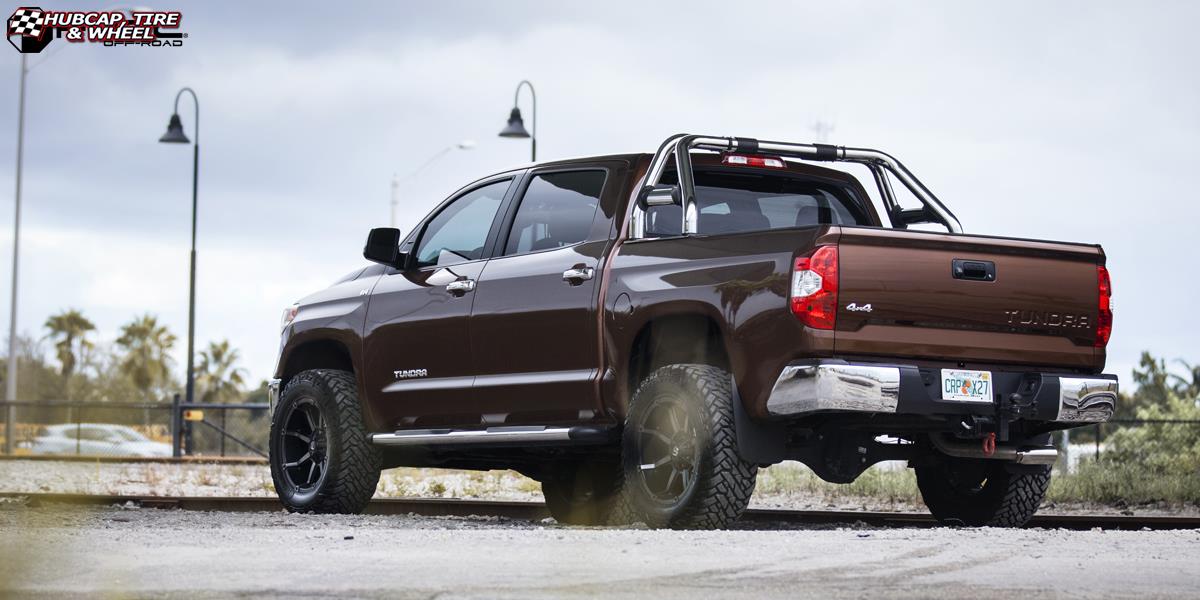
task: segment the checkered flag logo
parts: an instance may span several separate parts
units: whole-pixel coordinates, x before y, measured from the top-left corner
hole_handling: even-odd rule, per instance
[[[19,35],[31,37],[40,37],[43,31],[44,19],[44,15],[41,10],[28,8],[19,8],[13,13],[8,22],[8,35]]]

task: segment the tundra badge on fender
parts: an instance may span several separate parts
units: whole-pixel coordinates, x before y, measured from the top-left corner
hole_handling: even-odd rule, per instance
[[[419,369],[397,370],[393,371],[394,377],[398,380],[425,377],[428,375],[427,369],[423,368]]]

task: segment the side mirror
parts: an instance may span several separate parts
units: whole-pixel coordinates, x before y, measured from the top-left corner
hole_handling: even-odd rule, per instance
[[[402,268],[405,256],[399,250],[399,246],[401,233],[399,229],[393,228],[374,228],[369,233],[362,255],[368,260],[396,268]]]
[[[644,186],[640,192],[638,199],[641,208],[645,209],[649,207],[657,206],[682,205],[680,188],[678,185],[664,184],[657,184],[653,186]]]

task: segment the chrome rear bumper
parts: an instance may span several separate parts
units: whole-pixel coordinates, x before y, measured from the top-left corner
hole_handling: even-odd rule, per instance
[[[898,367],[839,364],[795,364],[786,366],[778,377],[767,403],[767,412],[774,416],[792,416],[815,412],[836,411],[895,413],[898,405],[900,388],[900,371]]]
[[[1112,379],[1070,378],[1059,378],[1059,411],[1055,421],[1073,423],[1094,423],[1105,422],[1112,418],[1115,411],[1118,395],[1118,382]]]
[[[1035,421],[1079,424],[1105,422],[1113,417],[1118,396],[1118,382],[1112,375],[1084,377],[1014,371],[993,371],[995,399],[1005,399],[1003,406],[994,402],[965,402],[943,399],[938,384],[937,369],[895,364],[851,364],[843,361],[827,359],[792,363],[782,369],[766,402],[767,414],[772,417],[797,417],[817,413],[857,413],[947,415],[993,415],[1006,406],[1020,405],[1017,418]]]

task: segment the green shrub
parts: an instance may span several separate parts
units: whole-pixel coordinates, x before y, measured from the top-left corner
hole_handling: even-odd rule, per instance
[[[1153,476],[1171,478],[1200,478],[1200,423],[1147,423],[1133,427],[1124,427],[1107,438],[1107,448],[1102,456],[1101,463],[1138,467]],[[1139,408],[1136,418],[1146,420],[1185,420],[1200,421],[1200,410],[1193,399],[1185,399],[1172,394],[1161,403]]]
[[[1104,427],[1104,449],[1099,460],[1085,460],[1070,475],[1058,475],[1052,481],[1049,497],[1052,501],[1115,504],[1167,503],[1174,505],[1200,505],[1200,423],[1177,423],[1112,424]],[[1144,352],[1130,379],[1122,383],[1136,385],[1132,393],[1123,394],[1118,405],[1117,419],[1172,421],[1200,421],[1200,367],[1181,361],[1185,375],[1171,373],[1164,361]]]
[[[1200,476],[1165,476],[1157,474],[1137,463],[1125,463],[1107,460],[1095,461],[1083,461],[1074,473],[1053,476],[1047,497],[1049,501],[1069,503],[1104,504],[1118,506],[1157,503],[1172,505],[1200,505]]]

